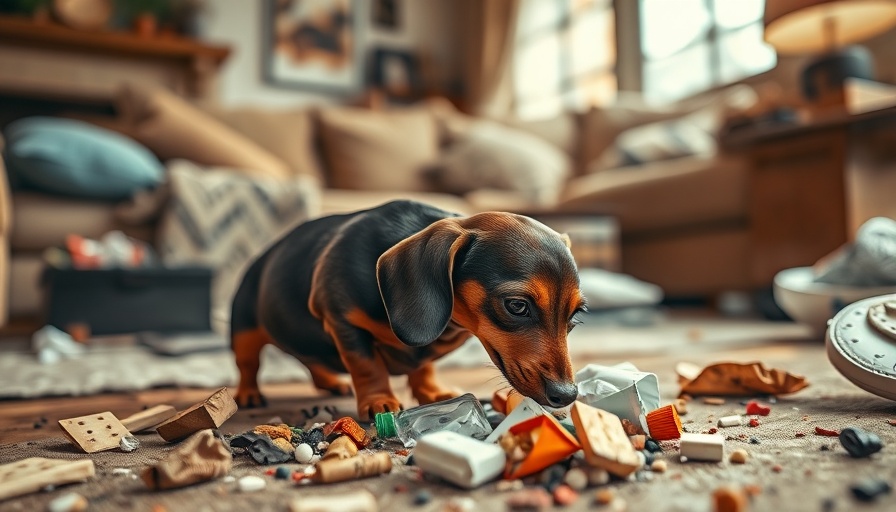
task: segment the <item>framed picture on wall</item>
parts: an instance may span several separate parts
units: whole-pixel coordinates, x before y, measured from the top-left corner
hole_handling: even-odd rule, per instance
[[[265,7],[263,15],[263,74],[265,82],[277,86],[311,90],[324,93],[343,94],[357,92],[361,86],[363,65],[359,42],[360,29],[359,0],[264,0]]]

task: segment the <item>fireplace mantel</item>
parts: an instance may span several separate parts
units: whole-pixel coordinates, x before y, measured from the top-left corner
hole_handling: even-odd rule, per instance
[[[38,22],[24,17],[0,16],[0,94],[15,95],[37,99],[44,97],[73,101],[110,102],[122,81],[128,81],[165,86],[185,96],[198,98],[213,96],[217,71],[231,51],[228,47],[204,44],[194,40],[172,35],[144,37],[128,32],[106,30],[92,31],[75,30],[49,21]]]

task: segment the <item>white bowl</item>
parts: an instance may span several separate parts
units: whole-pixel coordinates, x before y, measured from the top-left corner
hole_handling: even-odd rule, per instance
[[[775,276],[773,291],[775,300],[779,307],[796,322],[810,326],[816,335],[823,336],[829,320],[841,309],[847,305],[862,299],[896,292],[896,287],[857,287],[842,285],[834,285],[814,282],[812,267],[799,267],[781,271]]]

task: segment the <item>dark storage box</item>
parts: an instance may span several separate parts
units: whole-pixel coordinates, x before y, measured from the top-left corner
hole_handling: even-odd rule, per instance
[[[87,270],[48,268],[44,271],[42,283],[45,295],[46,323],[64,330],[76,325],[86,326],[91,334],[99,335],[132,333],[141,331],[174,332],[209,331],[212,269],[206,268],[118,268]]]

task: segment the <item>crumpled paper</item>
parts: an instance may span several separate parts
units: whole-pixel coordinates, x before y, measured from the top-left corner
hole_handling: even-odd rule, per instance
[[[814,267],[815,281],[821,283],[856,286],[887,286],[896,285],[896,220],[882,217],[868,219],[857,231],[855,241],[842,247],[819,261]]]
[[[53,326],[47,325],[34,333],[32,337],[32,348],[37,354],[39,361],[43,364],[53,364],[64,358],[76,358],[82,356],[87,350],[85,345],[77,342],[68,334]]]
[[[614,366],[590,364],[578,371],[575,375],[579,395],[578,400],[596,408],[604,410],[640,426],[647,431],[646,417],[647,413],[660,407],[660,397],[657,377],[654,373],[641,372],[631,363],[625,362]]]
[[[148,487],[154,490],[162,490],[182,487],[216,478],[228,474],[232,466],[232,455],[223,441],[215,436],[212,430],[208,429],[198,432],[187,439],[175,449],[170,451],[164,459],[155,465],[148,468],[142,473],[141,477]]]
[[[760,394],[771,395],[781,395],[794,393],[803,389],[809,385],[805,377],[774,368],[768,369],[760,362],[742,363],[724,362],[712,364],[702,369],[691,363],[682,362],[675,367],[682,388],[680,394],[705,395],[747,396]]]

